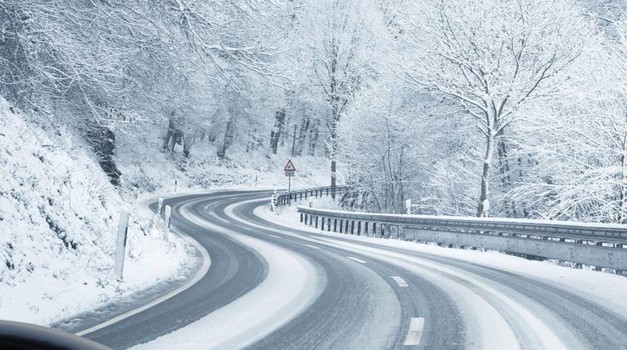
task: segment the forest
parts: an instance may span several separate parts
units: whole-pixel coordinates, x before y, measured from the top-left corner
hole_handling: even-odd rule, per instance
[[[149,125],[158,125],[159,152],[174,154],[172,160],[183,165],[201,155],[201,143],[214,145],[216,159],[251,155],[316,157],[327,164],[329,183],[337,171],[371,212],[403,213],[403,201],[412,198],[415,214],[490,216],[617,223],[627,223],[627,2],[619,0],[578,1],[572,0],[242,0],[220,1],[169,0],[0,0],[0,95],[21,110],[28,111],[37,124],[81,136],[115,186],[125,179],[116,165],[116,138],[137,136]]]

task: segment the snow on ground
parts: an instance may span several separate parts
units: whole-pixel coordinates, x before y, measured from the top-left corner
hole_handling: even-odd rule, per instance
[[[484,252],[475,250],[444,248],[436,245],[407,241],[350,235],[321,231],[300,223],[297,211],[298,205],[308,205],[310,201],[315,208],[336,209],[337,205],[325,198],[317,200],[298,202],[290,207],[280,207],[277,214],[270,211],[269,205],[259,208],[256,213],[269,219],[277,221],[286,226],[325,235],[331,238],[340,237],[358,242],[374,243],[386,247],[398,248],[471,262],[477,264],[515,273],[524,276],[528,276],[572,291],[585,297],[590,300],[594,300],[623,315],[627,315],[627,300],[624,295],[627,290],[627,278],[621,276],[603,272],[575,269],[558,265],[548,261],[533,261],[493,251]]]
[[[0,99],[0,207],[0,318],[44,324],[81,312],[168,278],[176,278],[188,258],[185,244],[175,238],[165,242],[162,234],[148,229],[152,216],[143,206],[127,206],[81,142],[72,138],[67,130],[45,130],[29,121],[16,110],[12,110],[4,99]],[[131,211],[124,282],[117,282],[113,275],[114,254],[119,214],[121,208]]]
[[[324,288],[325,282],[323,274],[304,258],[274,245],[242,234],[213,225],[197,218],[187,210],[182,213],[193,222],[212,230],[226,234],[258,252],[268,264],[268,275],[256,288],[238,299],[191,324],[147,343],[132,348],[135,349],[230,349],[243,348],[262,338],[280,326],[286,323],[312,303]]]

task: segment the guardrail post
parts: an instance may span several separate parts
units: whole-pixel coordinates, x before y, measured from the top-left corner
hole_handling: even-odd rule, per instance
[[[361,235],[361,223],[363,222],[359,221],[357,227],[357,235],[361,236],[359,235]]]
[[[353,235],[354,234],[355,222],[356,221],[351,221],[351,232],[349,232]]]
[[[304,214],[302,213],[300,213],[300,223],[303,223],[304,221]]]
[[[318,216],[316,216],[315,219],[315,228],[318,229]]]

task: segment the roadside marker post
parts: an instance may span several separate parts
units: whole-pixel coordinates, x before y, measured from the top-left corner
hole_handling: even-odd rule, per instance
[[[161,214],[162,209],[163,207],[164,199],[160,197],[158,200],[158,202],[157,215],[160,216]]]
[[[127,239],[128,225],[129,213],[124,210],[120,210],[120,219],[119,223],[117,240],[115,257],[114,270],[115,275],[118,281],[123,281],[123,269],[124,265],[125,251]]]
[[[161,214],[163,206],[164,200],[164,199],[160,197],[158,200],[158,205],[157,210],[152,220],[152,224],[151,226],[154,231],[155,228],[156,230],[161,219]]]
[[[167,205],[165,207],[165,219],[164,232],[166,240],[170,239],[169,238],[170,228],[171,210],[171,206]]]
[[[271,206],[272,212],[276,212],[277,198],[277,196],[276,189],[275,189],[272,196],[271,197]]]

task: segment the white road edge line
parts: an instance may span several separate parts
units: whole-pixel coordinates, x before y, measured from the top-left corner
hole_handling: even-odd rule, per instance
[[[350,257],[351,256],[347,257],[347,258],[362,264],[364,264],[367,262],[365,261],[354,257]]]
[[[391,276],[392,279],[397,283],[399,287],[408,287],[408,285],[406,281],[402,278],[399,276]]]
[[[269,236],[280,239],[282,237],[276,236],[278,235],[269,234]]]
[[[204,247],[203,247],[195,240],[185,234],[177,233],[181,239],[195,246],[196,249],[201,253],[203,262],[202,266],[192,280],[179,288],[140,307],[117,316],[107,321],[82,331],[76,333],[76,335],[81,336],[88,334],[116,323],[148,309],[171,298],[193,286],[196,283],[205,276],[209,269],[211,264],[210,256]],[[177,231],[179,231],[174,226],[173,227]]]
[[[303,244],[311,248],[320,250],[322,248],[309,244]]]
[[[424,317],[412,317],[410,323],[408,333],[404,343],[405,346],[415,346],[419,345],[422,336],[424,324]]]

